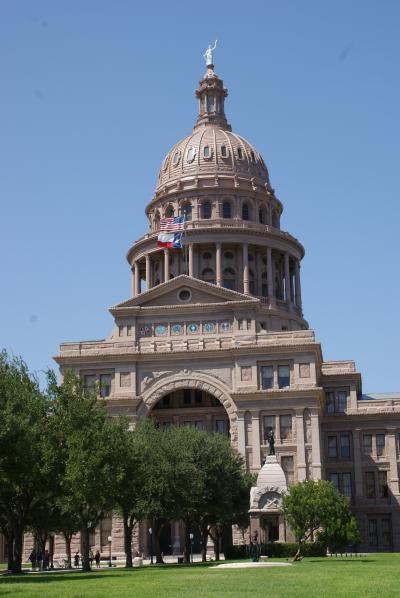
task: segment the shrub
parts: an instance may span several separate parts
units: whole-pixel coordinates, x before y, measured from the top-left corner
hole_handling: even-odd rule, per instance
[[[261,544],[261,555],[276,558],[292,558],[296,553],[299,546],[295,543],[273,543],[269,544]],[[307,542],[302,545],[301,554],[306,557],[319,557],[326,556],[326,546],[320,542]],[[250,558],[248,554],[248,547],[245,545],[230,545],[225,547],[224,554],[226,560],[232,560]]]

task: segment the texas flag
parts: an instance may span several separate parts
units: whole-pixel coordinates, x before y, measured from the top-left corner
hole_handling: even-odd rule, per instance
[[[182,248],[182,233],[178,232],[176,233],[160,233],[158,236],[157,245],[160,247],[175,248],[179,249]]]

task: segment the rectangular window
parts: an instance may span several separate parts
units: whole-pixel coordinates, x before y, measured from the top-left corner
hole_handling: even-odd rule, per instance
[[[100,377],[100,393],[103,398],[109,397],[111,393],[111,374],[101,374]]]
[[[133,326],[129,325],[127,327],[127,336],[132,336],[132,327]]]
[[[203,421],[200,420],[195,422],[195,428],[199,430],[204,430],[204,425]]]
[[[169,430],[171,427],[171,422],[167,421],[166,421],[162,423],[162,429],[165,430]]]
[[[184,389],[184,394],[183,399],[184,405],[190,405],[191,403],[191,390],[189,389]]]
[[[343,495],[351,499],[352,495],[351,475],[352,474],[348,472],[344,472],[343,474],[342,472],[342,491]]]
[[[347,434],[344,434],[340,435],[340,454],[341,458],[346,459],[350,458],[350,436]]]
[[[392,543],[392,530],[391,519],[387,517],[381,519],[382,542],[382,543],[384,547],[391,547]]]
[[[330,473],[329,475],[329,479],[333,485],[336,490],[339,491],[339,474],[337,473]]]
[[[347,407],[347,392],[345,391],[339,391],[337,394],[337,412],[339,413],[343,413],[346,411]]]
[[[327,414],[334,414],[335,410],[335,396],[334,392],[327,392],[326,395],[326,410]]]
[[[271,415],[267,416],[264,416],[263,420],[264,428],[264,441],[266,442],[268,439],[271,432],[275,435],[276,434],[275,425],[275,416]]]
[[[364,434],[363,437],[363,450],[365,455],[371,455],[372,453],[372,435],[370,434]]]
[[[377,519],[368,519],[368,524],[369,542],[369,546],[373,547],[377,547],[378,545],[378,534],[377,523]]]
[[[262,366],[261,369],[261,375],[262,389],[272,389],[273,387],[273,366]]]
[[[337,458],[337,437],[335,436],[328,436],[328,457],[331,458]]]
[[[375,476],[374,472],[365,472],[366,495],[367,498],[375,498],[376,495],[375,490]]]
[[[278,366],[278,384],[279,388],[285,388],[290,386],[290,369],[288,365],[282,365]]]
[[[294,481],[294,460],[293,456],[282,456],[281,459],[281,466],[285,474],[286,480],[286,482],[288,486],[293,485]]]
[[[215,430],[217,433],[226,434],[227,432],[227,422],[224,420],[216,420],[215,423]]]
[[[120,337],[124,336],[124,327],[125,326],[121,325],[119,327],[119,335]]]
[[[292,416],[290,415],[284,415],[280,416],[280,434],[281,440],[291,440],[292,438]]]
[[[195,403],[197,404],[201,404],[203,399],[203,395],[202,391],[196,390],[195,393]]]
[[[378,481],[379,497],[382,498],[387,498],[388,496],[387,474],[387,471],[379,471],[378,474]]]
[[[89,391],[89,390],[93,388],[96,383],[96,375],[85,375],[84,378],[84,384],[85,390]]]
[[[376,455],[379,456],[383,456],[385,453],[385,434],[381,433],[377,434],[376,435]]]

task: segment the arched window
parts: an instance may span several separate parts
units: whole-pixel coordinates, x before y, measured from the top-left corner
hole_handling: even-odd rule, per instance
[[[235,290],[235,271],[231,268],[229,267],[224,269],[223,274],[223,287],[228,289]]]
[[[237,149],[238,158],[241,160],[243,159],[243,153],[241,148],[239,146]]]
[[[278,214],[276,210],[273,210],[272,217],[272,226],[276,228],[279,228],[279,218]]]
[[[242,219],[248,221],[249,219],[249,207],[247,203],[243,203],[242,208]]]
[[[251,151],[251,161],[254,162],[255,162],[255,156],[253,151]]]
[[[212,208],[211,203],[207,201],[202,204],[202,218],[205,219],[211,219],[212,212]]]
[[[205,281],[210,283],[215,284],[215,277],[214,270],[210,268],[205,268],[202,272],[202,279]]]
[[[228,157],[228,154],[227,149],[225,145],[222,145],[221,148],[221,156],[224,158]]]
[[[185,218],[186,221],[191,221],[192,219],[192,206],[190,203],[186,203],[182,205],[181,210],[181,214],[186,217]]]
[[[154,221],[154,229],[155,231],[159,230],[160,222],[160,214],[158,210],[155,212]]]
[[[205,260],[209,260],[212,259],[212,255],[211,252],[207,251],[202,254],[202,258]]]
[[[224,203],[223,201],[223,208],[222,213],[223,211],[223,218],[229,219],[232,218],[232,207],[230,202],[229,201],[225,201]]]
[[[165,213],[165,217],[168,218],[173,217],[174,215],[174,207],[171,205],[169,205],[166,209]]]
[[[259,209],[259,222],[263,224],[267,224],[267,212],[265,206],[261,206]]]
[[[203,154],[204,158],[209,158],[210,156],[210,148],[209,146],[205,146],[203,149]]]

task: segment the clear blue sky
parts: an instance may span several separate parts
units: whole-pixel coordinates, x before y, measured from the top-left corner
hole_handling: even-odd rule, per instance
[[[267,163],[274,188],[285,207],[281,226],[301,240],[307,250],[302,269],[304,313],[322,344],[325,359],[354,358],[363,376],[363,391],[399,391],[399,248],[400,82],[400,2],[393,0],[240,1],[168,2],[113,0],[0,0],[0,122],[1,280],[0,345],[24,357],[34,371],[49,367],[61,341],[103,338],[111,331],[112,319],[106,308],[130,296],[130,271],[124,256],[130,244],[147,230],[143,209],[152,196],[160,163],[172,144],[190,132],[196,116],[194,90],[205,69],[202,55],[209,41],[219,38],[215,69],[230,90],[226,110],[234,129],[255,144]]]

